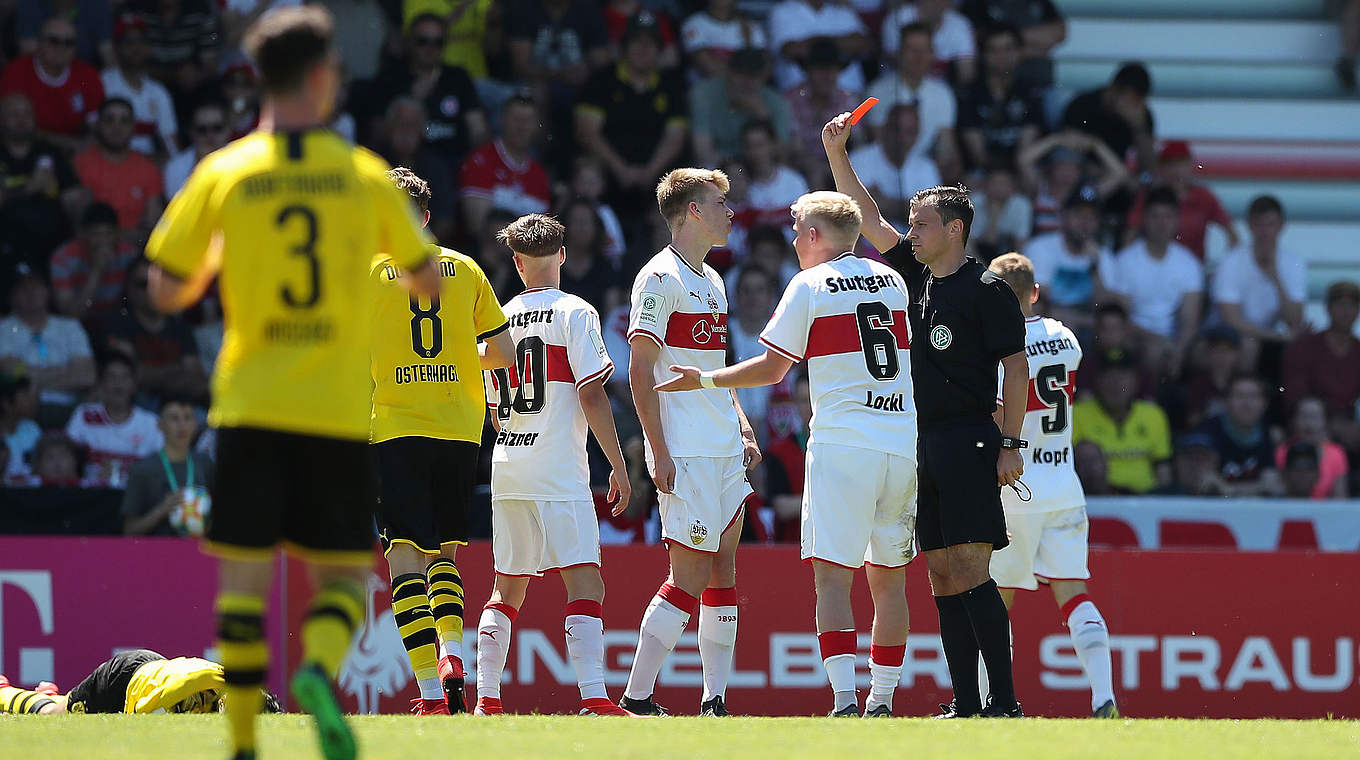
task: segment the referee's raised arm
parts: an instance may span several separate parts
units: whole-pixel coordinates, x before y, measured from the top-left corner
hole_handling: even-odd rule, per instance
[[[855,172],[849,159],[846,146],[852,128],[849,120],[851,115],[847,112],[832,118],[822,129],[822,140],[836,186],[837,191],[850,196],[859,206],[863,215],[861,233],[879,251],[886,251],[899,243],[901,236],[900,232],[882,217],[878,206]]]

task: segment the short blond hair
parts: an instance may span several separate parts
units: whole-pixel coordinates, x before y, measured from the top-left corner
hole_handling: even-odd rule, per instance
[[[1028,302],[1035,285],[1035,275],[1032,261],[1024,255],[1014,252],[1010,252],[997,257],[990,262],[988,269],[999,276],[1008,284],[1022,304]]]
[[[847,195],[833,191],[818,191],[801,195],[790,208],[796,217],[802,217],[805,223],[817,227],[821,233],[834,238],[848,249],[854,244],[860,233],[863,221],[862,211],[856,201]]]
[[[720,170],[696,168],[682,168],[670,171],[662,177],[657,186],[656,195],[659,211],[670,226],[674,227],[684,215],[689,204],[699,199],[700,193],[706,184],[712,183],[725,195],[730,191],[730,183],[726,174]]]
[[[533,213],[518,218],[497,233],[496,239],[506,245],[516,254],[534,258],[547,257],[557,253],[562,249],[565,233],[565,227],[554,218],[545,214]]]

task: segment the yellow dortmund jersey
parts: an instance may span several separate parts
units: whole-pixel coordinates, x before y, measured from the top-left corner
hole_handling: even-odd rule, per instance
[[[452,250],[431,246],[441,280],[439,299],[433,300],[410,293],[400,280],[405,275],[390,257],[380,257],[373,262],[370,279],[374,328],[372,346],[372,442],[408,436],[480,442],[485,413],[485,396],[476,342],[508,329],[507,319],[485,274],[471,258]]]
[[[357,440],[367,439],[370,387],[366,372],[371,331],[365,282],[372,259],[381,252],[407,267],[418,265],[429,255],[411,199],[384,175],[389,167],[379,158],[326,130],[286,133],[254,132],[204,159],[169,206],[147,244],[148,257],[170,273],[185,278],[206,268],[218,270],[225,324],[224,339],[214,373],[209,423],[215,426],[245,426]]]
[[[189,656],[149,662],[137,668],[126,690],[126,701],[122,712],[146,714],[163,710],[169,712],[211,712],[215,710],[216,696],[224,687],[223,667],[217,663]],[[189,699],[203,692],[213,692],[202,698]]]
[[[1108,480],[1111,485],[1139,493],[1148,492],[1157,486],[1155,465],[1170,458],[1172,453],[1169,425],[1164,413],[1154,404],[1138,400],[1134,401],[1128,415],[1122,424],[1115,422],[1094,399],[1086,399],[1073,406],[1073,444],[1088,440],[1095,442],[1104,450],[1108,464]]]

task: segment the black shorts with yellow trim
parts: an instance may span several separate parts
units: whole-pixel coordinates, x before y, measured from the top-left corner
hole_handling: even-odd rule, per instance
[[[128,688],[137,670],[148,663],[167,659],[159,653],[146,649],[136,649],[119,653],[95,668],[93,672],[67,693],[67,712],[94,714],[122,713],[125,708]]]
[[[468,539],[468,514],[475,487],[480,445],[475,442],[408,436],[373,444],[378,465],[380,492],[376,514],[380,540],[385,554],[396,543],[409,544],[425,554],[437,554],[447,544],[466,544]]]
[[[271,558],[280,544],[304,559],[324,563],[371,565],[374,533],[371,515],[377,500],[376,468],[370,446],[364,441],[243,427],[226,427],[218,429],[216,473],[206,533],[206,550],[227,559],[259,560]]]

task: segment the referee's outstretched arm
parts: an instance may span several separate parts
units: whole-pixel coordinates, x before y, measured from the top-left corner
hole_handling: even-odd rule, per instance
[[[863,218],[861,230],[864,237],[879,251],[887,251],[899,242],[901,233],[882,217],[879,208],[856,174],[850,162],[846,147],[851,128],[849,123],[850,113],[846,112],[832,118],[822,129],[822,140],[834,179],[837,191],[850,196],[859,205]]]

